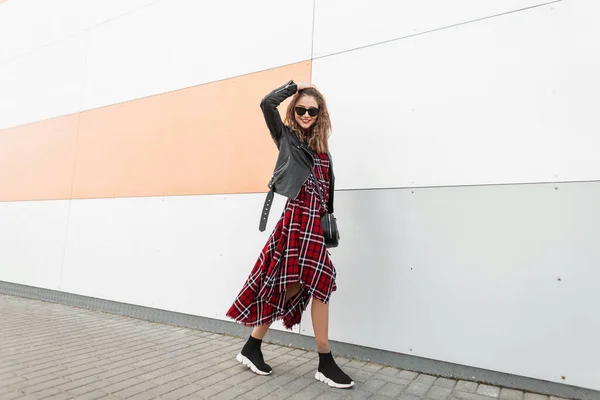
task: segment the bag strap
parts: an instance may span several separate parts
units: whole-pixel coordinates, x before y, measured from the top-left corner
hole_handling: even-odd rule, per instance
[[[327,210],[328,208],[326,202],[325,204],[323,193],[321,187],[318,182],[314,173],[314,171],[315,170],[311,169],[311,176],[318,190],[321,203],[325,208]]]
[[[334,186],[333,167],[333,163],[332,159],[331,154],[332,153],[328,152],[329,164],[329,178],[330,186],[328,204],[327,208],[328,212],[333,213],[334,207],[333,208],[334,198]]]

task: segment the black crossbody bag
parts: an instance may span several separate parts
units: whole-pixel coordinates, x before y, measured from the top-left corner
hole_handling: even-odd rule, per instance
[[[322,225],[325,242],[327,248],[334,248],[338,246],[340,237],[339,231],[337,226],[337,222],[335,216],[331,213],[327,212],[321,216],[321,225]],[[327,205],[324,200],[323,192],[314,174],[314,171],[311,171],[311,175],[314,183],[316,186],[319,193],[320,200],[322,205],[327,209]]]

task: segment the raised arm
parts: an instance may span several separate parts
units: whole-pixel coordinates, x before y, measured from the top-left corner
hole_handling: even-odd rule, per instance
[[[284,126],[277,108],[285,99],[295,94],[298,89],[298,85],[291,80],[289,82],[266,95],[261,101],[260,106],[271,135],[278,147],[283,130]]]

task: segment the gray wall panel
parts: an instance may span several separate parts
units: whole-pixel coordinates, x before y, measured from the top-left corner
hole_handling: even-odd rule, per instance
[[[600,240],[600,183],[571,183],[565,184],[508,185],[414,189],[350,191],[337,193],[336,210],[342,237],[341,247],[331,252],[338,272],[338,293],[333,296],[330,333],[333,339],[344,342],[591,388],[600,390],[600,346],[594,346],[600,334],[599,292]],[[306,315],[300,333],[312,335],[310,317]]]

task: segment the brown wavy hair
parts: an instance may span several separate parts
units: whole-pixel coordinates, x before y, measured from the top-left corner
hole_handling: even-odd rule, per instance
[[[285,123],[296,135],[300,141],[306,141],[311,149],[318,153],[327,153],[329,150],[328,143],[328,139],[331,133],[331,123],[329,114],[324,96],[317,90],[313,88],[307,88],[295,94],[288,106],[285,119]],[[297,102],[302,96],[309,96],[315,99],[318,105],[320,111],[316,120],[311,127],[307,136],[295,119],[295,112],[294,108]]]

